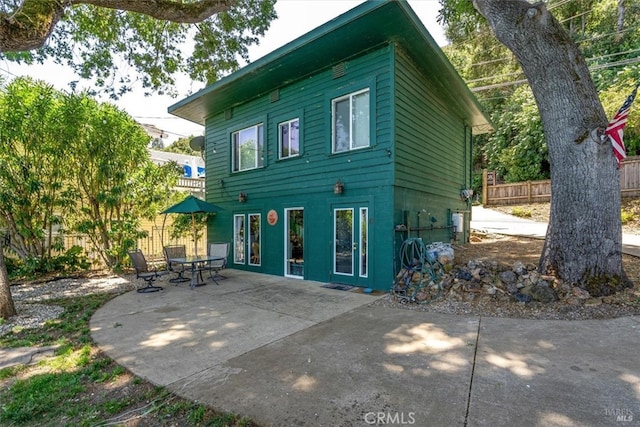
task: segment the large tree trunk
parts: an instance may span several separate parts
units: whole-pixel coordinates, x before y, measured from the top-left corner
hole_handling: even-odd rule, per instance
[[[540,112],[549,152],[551,167],[552,195],[549,225],[539,267],[541,271],[554,274],[564,281],[588,290],[593,295],[607,295],[628,285],[622,266],[619,174],[610,143],[599,138],[608,122],[583,56],[568,34],[547,10],[543,3],[531,4],[523,0],[474,0],[474,6],[488,21],[496,37],[512,51],[521,65],[531,87]]]
[[[10,289],[10,285],[2,250],[2,242],[0,238],[0,318],[7,320],[6,319],[17,314],[12,297]]]

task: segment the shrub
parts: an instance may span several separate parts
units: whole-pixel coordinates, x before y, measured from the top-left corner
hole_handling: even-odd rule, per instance
[[[88,269],[91,265],[83,251],[82,247],[73,245],[70,249],[66,250],[63,254],[49,257],[30,257],[20,262],[16,262],[10,266],[7,262],[8,273],[11,278],[24,277],[33,277],[40,274],[47,274],[56,272],[61,273],[65,273]]]
[[[635,213],[632,211],[628,211],[623,209],[621,212],[621,220],[622,224],[625,224],[635,219]]]
[[[511,214],[518,217],[525,218],[531,218],[532,216],[532,211],[528,209],[519,207],[516,207],[511,210]]]
[[[20,267],[20,261],[12,256],[7,256],[5,253],[4,257],[4,261],[7,269],[7,273],[9,277],[13,277],[19,269]]]

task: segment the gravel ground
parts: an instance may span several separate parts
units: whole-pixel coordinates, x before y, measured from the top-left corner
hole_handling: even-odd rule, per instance
[[[518,302],[513,299],[501,300],[495,297],[470,293],[465,300],[458,300],[449,298],[445,295],[424,304],[412,303],[403,304],[396,298],[390,294],[376,301],[371,305],[411,310],[433,312],[447,314],[510,318],[534,319],[543,320],[574,320],[605,319],[640,315],[640,292],[636,290],[635,294],[631,293],[622,300],[615,303],[591,302],[580,305],[572,305],[562,301],[550,303],[532,302],[527,303]]]
[[[640,315],[640,263],[636,257],[623,255],[623,265],[625,272],[634,286],[610,296],[600,297],[592,297],[585,291],[569,287],[548,277],[544,277],[557,296],[557,300],[550,302],[520,302],[510,293],[500,277],[501,272],[515,270],[517,265],[526,265],[528,270],[523,277],[528,278],[536,275],[536,265],[542,249],[543,240],[501,235],[472,235],[472,244],[456,247],[455,256],[455,263],[439,294],[435,298],[431,293],[425,302],[403,302],[401,298],[390,294],[376,301],[372,304],[402,309],[427,311],[450,314],[535,319],[562,320],[579,320],[613,318],[636,315]],[[455,277],[458,271],[474,272],[480,265],[482,268],[477,280],[463,280]],[[522,279],[517,287],[525,287]]]
[[[61,315],[63,311],[62,307],[44,303],[49,300],[64,298],[70,298],[95,293],[121,293],[135,289],[137,285],[125,276],[109,275],[100,275],[92,277],[65,278],[47,282],[20,284],[11,286],[11,292],[18,315],[12,317],[7,321],[0,324],[0,337],[15,328],[34,328],[41,327],[47,321],[55,319]]]

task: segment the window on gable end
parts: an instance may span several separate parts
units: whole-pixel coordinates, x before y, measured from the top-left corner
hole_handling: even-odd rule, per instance
[[[280,123],[278,127],[279,155],[280,160],[293,157],[300,155],[300,147],[299,118]]]
[[[233,149],[232,162],[232,171],[236,172],[254,169],[263,167],[264,158],[263,125],[258,124],[232,133],[232,145]]]
[[[365,89],[332,100],[332,153],[338,153],[370,146],[370,114],[369,89]]]

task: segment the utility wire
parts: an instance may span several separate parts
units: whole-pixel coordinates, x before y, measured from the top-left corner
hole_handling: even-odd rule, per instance
[[[617,61],[613,61],[602,64],[595,65],[588,67],[591,71],[596,70],[617,67],[617,66],[634,64],[640,62],[640,59],[636,57]],[[605,55],[591,57],[584,59],[588,62],[629,54],[640,52],[640,48],[638,49],[630,49],[626,51],[613,53]],[[522,72],[513,72],[504,74],[490,76],[465,81],[469,84],[509,76],[522,74]],[[477,90],[484,90],[516,84],[521,84],[523,80],[517,80],[512,82],[504,82],[472,89],[472,91]],[[497,62],[508,58],[501,58],[493,61]],[[485,61],[488,63],[493,62],[491,61]],[[482,63],[472,64],[473,65],[477,65]],[[638,26],[633,29],[639,28]]]
[[[592,71],[609,68],[617,67],[623,65],[628,65],[638,63],[640,63],[640,57],[638,57],[609,63],[605,64],[600,64],[589,67],[589,70]],[[504,82],[491,85],[482,86],[470,88],[471,92],[478,92],[486,90],[504,87],[511,86],[519,84],[526,83],[528,79],[519,80],[508,82]]]
[[[575,0],[560,0],[559,2],[555,3],[548,2],[549,4],[547,7],[548,10],[551,10],[561,6]]]
[[[585,60],[587,61],[593,61],[599,59],[610,58],[616,56],[632,53],[640,52],[640,49],[632,49],[624,52],[619,52],[606,55],[602,55],[597,57],[592,57]]]
[[[564,19],[559,21],[561,23],[563,23],[573,19],[574,18],[584,16],[592,12],[591,8],[590,10],[580,13],[570,17]]]
[[[592,71],[616,67],[624,65],[630,65],[640,62],[640,56],[635,58],[632,58],[595,65],[589,67],[589,70]],[[490,85],[470,88],[472,92],[480,91],[519,84],[527,81],[526,79],[522,80],[518,80],[498,83]],[[515,72],[513,73],[509,73],[466,81],[467,84],[471,83],[488,80],[505,76],[522,74],[522,72]],[[592,59],[587,59],[588,61]]]
[[[640,29],[640,26],[635,26],[633,27],[629,27],[624,30],[620,32],[613,32],[600,35],[594,36],[590,38],[576,41],[576,44],[580,44],[592,41],[595,41],[602,38],[619,35],[626,32],[633,31]],[[488,60],[472,63],[469,66],[473,67],[476,66],[488,65],[494,63],[504,61],[511,61],[516,58],[512,55],[509,56],[495,59]],[[625,52],[610,54],[613,56],[622,54],[627,53],[633,53],[638,50],[630,50]],[[595,57],[586,59],[588,61],[600,58],[601,57]],[[613,45],[616,43],[611,43],[608,45]]]

